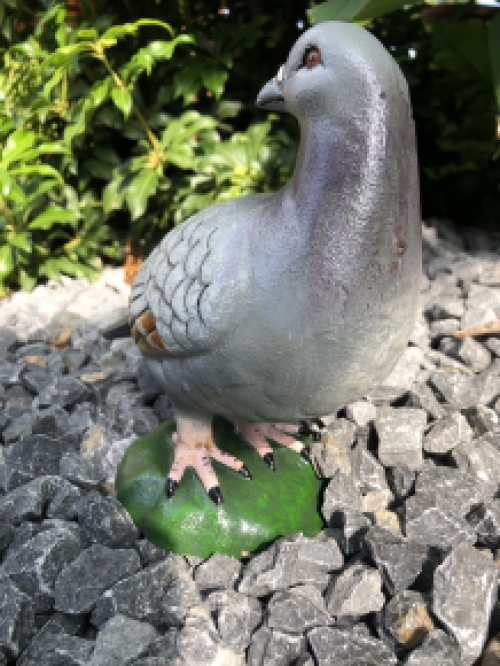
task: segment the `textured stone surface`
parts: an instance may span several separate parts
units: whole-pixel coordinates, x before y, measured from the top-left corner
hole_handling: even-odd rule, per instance
[[[92,641],[69,635],[63,632],[51,632],[42,630],[33,640],[22,655],[18,662],[18,666],[63,666],[88,666],[90,656],[94,647],[94,642]]]
[[[248,651],[247,662],[249,666],[287,666],[300,656],[305,648],[306,644],[304,637],[271,630],[263,625],[253,635],[251,644]]]
[[[55,527],[46,531],[42,531],[24,544],[12,554],[8,553],[3,566],[4,573],[9,576],[16,586],[32,598],[37,612],[43,612],[51,609],[54,601],[54,586],[56,578],[66,565],[77,557],[81,549],[79,540],[71,530],[63,527]]]
[[[453,450],[453,459],[458,467],[469,474],[476,479],[486,497],[491,497],[499,491],[500,487],[500,449],[496,448],[488,439],[486,435],[468,442],[463,442]]]
[[[214,592],[208,596],[208,601],[220,638],[225,645],[236,651],[241,651],[246,649],[250,643],[252,634],[261,623],[263,619],[262,605],[257,599],[229,590]]]
[[[395,642],[396,646],[403,647],[408,650],[413,650],[422,643],[425,638],[435,627],[434,622],[429,612],[429,606],[427,600],[419,592],[405,590],[396,594],[385,606],[380,615],[381,630]]]
[[[371,558],[381,574],[385,586],[391,595],[408,588],[415,580],[421,572],[427,556],[427,547],[396,535],[390,531],[381,527],[375,526],[368,530],[365,536],[365,546]]]
[[[424,436],[423,443],[423,449],[428,453],[439,455],[446,454],[457,446],[462,441],[471,441],[473,433],[465,417],[459,412],[453,412],[444,418],[434,423]]]
[[[87,666],[125,666],[132,664],[134,660],[146,653],[148,648],[157,636],[157,631],[153,626],[145,622],[141,622],[123,615],[115,615],[103,628],[98,635],[93,653]]]
[[[346,569],[330,582],[325,594],[326,605],[330,614],[338,618],[347,616],[352,617],[363,615],[370,612],[379,611],[382,607],[385,600],[382,591],[382,580],[378,570],[361,564],[354,564]]]
[[[0,653],[6,659],[16,659],[25,647],[35,630],[35,616],[31,598],[21,592],[9,579],[0,579]]]
[[[462,661],[459,647],[452,637],[448,635],[440,629],[434,629],[425,637],[421,645],[411,653],[404,663],[408,666],[448,666],[463,666],[464,662]]]
[[[490,617],[497,592],[498,580],[498,568],[496,564],[480,554],[470,544],[461,544],[454,549],[437,569],[434,576],[433,612],[446,629],[454,636],[460,647],[462,658],[465,664],[470,665],[479,657],[486,639]]]
[[[92,490],[75,504],[73,509],[83,533],[90,540],[111,548],[116,547],[131,547],[138,537],[138,531],[123,506],[114,498],[110,496],[103,496]]]
[[[397,409],[385,407],[378,410],[375,425],[379,438],[378,456],[381,463],[386,467],[404,466],[413,471],[421,469],[423,463],[422,450],[422,441],[423,431],[427,421],[427,415],[425,411],[420,409],[407,409],[403,408]]]
[[[16,488],[7,493],[4,497],[0,497],[0,521],[16,525],[26,520],[38,520],[42,518],[46,507],[57,491],[61,484],[61,480],[56,477],[49,476],[37,478],[30,482]]]
[[[136,573],[140,568],[140,559],[135,550],[112,550],[97,543],[84,551],[66,567],[62,571],[56,579],[54,588],[55,608],[62,612],[70,614],[78,614],[90,612],[102,593],[121,579]]]
[[[60,459],[59,464],[59,472],[60,476],[68,480],[76,485],[86,489],[94,489],[99,487],[100,482],[104,480],[106,475],[102,467],[98,461],[82,457],[79,453],[64,453]]]
[[[307,638],[316,661],[323,666],[380,666],[396,666],[397,658],[383,642],[371,637],[335,628],[318,627],[307,632]]]
[[[170,556],[166,559],[122,580],[105,592],[98,600],[91,617],[93,624],[99,628],[116,614],[121,614],[159,626],[164,624],[181,626],[190,608],[199,603],[199,595],[187,565],[181,556]]]
[[[267,624],[269,628],[286,633],[301,634],[305,631],[314,627],[334,624],[334,620],[327,611],[324,598],[316,587],[308,585],[299,585],[287,591],[275,593],[268,604],[268,611]]]
[[[218,553],[217,552],[195,569],[195,578],[198,588],[201,592],[209,592],[221,589],[234,589],[236,582],[240,575],[242,567],[241,563],[237,559]]]

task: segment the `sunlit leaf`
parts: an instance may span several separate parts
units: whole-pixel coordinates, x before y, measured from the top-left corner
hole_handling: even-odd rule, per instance
[[[143,215],[146,210],[149,197],[155,192],[158,180],[158,176],[155,171],[148,169],[135,176],[131,182],[127,184],[125,199],[128,207],[134,220]]]
[[[0,278],[4,278],[9,275],[12,271],[14,267],[14,262],[11,249],[8,245],[0,245]]]
[[[73,222],[77,220],[78,216],[75,211],[54,207],[50,207],[34,219],[28,226],[29,229],[33,230],[37,229],[48,230],[55,224],[65,224]]]
[[[125,118],[129,117],[132,107],[132,97],[129,91],[125,88],[119,88],[115,87],[111,92],[111,96],[115,104],[122,112]]]

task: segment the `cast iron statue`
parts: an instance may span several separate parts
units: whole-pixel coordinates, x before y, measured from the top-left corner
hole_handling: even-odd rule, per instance
[[[212,439],[212,416],[224,415],[273,470],[275,461],[268,439],[308,455],[294,435],[298,421],[331,414],[386,378],[406,345],[414,323],[418,297],[421,260],[419,193],[414,129],[407,85],[397,64],[374,36],[358,26],[339,22],[325,22],[301,34],[276,76],[259,93],[256,104],[262,109],[292,113],[300,123],[301,141],[295,172],[288,184],[276,193],[246,196],[207,208],[171,231],[144,263],[133,284],[130,304],[132,333],[154,375],[172,401],[176,418],[175,457],[166,482],[167,496],[172,497],[187,466],[193,466],[214,503],[223,502],[220,487],[209,458],[217,460],[250,479],[252,474],[242,462],[219,449]]]

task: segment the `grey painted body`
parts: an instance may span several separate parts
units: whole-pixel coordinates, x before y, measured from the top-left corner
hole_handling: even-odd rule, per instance
[[[406,345],[414,323],[418,299],[421,256],[419,193],[414,128],[406,83],[395,61],[371,34],[351,24],[332,22],[318,25],[302,35],[292,49],[281,76],[269,82],[258,97],[261,106],[291,112],[300,122],[301,142],[295,173],[289,183],[277,193],[248,196],[207,208],[170,232],[145,262],[134,283],[131,308],[133,321],[148,307],[167,351],[146,350],[147,363],[180,414],[197,418],[214,414],[260,421],[286,421],[330,414],[386,378]],[[300,66],[306,47],[313,45],[321,49],[323,63],[311,70]]]

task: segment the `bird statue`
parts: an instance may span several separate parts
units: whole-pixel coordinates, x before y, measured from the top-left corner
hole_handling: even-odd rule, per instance
[[[415,320],[421,267],[421,228],[415,135],[407,84],[397,64],[376,38],[361,27],[343,22],[324,22],[302,33],[292,48],[286,62],[260,92],[255,103],[262,109],[290,113],[299,121],[301,137],[297,163],[291,180],[276,193],[250,195],[208,207],[169,232],[143,264],[133,283],[130,306],[132,334],[143,353],[150,371],[172,401],[176,423],[174,459],[166,481],[166,495],[172,497],[187,467],[192,465],[214,504],[224,501],[210,458],[219,461],[251,480],[251,473],[241,461],[217,448],[212,435],[212,417],[218,414],[233,422],[241,437],[253,447],[272,470],[276,466],[269,440],[308,456],[308,451],[296,437],[298,422],[331,414],[386,379],[407,344]]]

